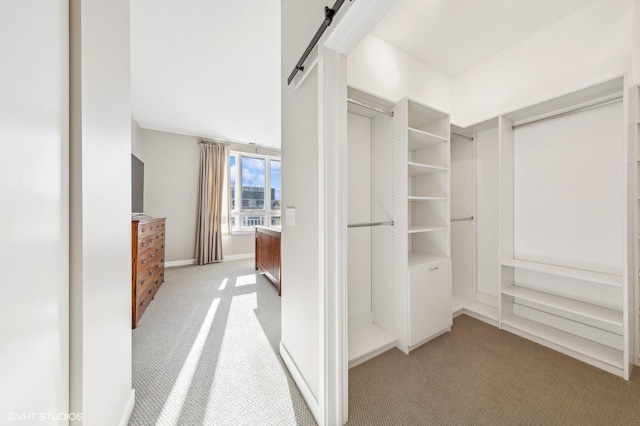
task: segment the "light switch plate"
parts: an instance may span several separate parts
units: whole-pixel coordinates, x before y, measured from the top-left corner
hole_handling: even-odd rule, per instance
[[[291,207],[287,207],[286,210],[286,225],[291,226],[295,226],[295,208]]]

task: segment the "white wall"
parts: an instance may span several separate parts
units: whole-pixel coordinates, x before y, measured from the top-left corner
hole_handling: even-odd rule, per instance
[[[381,97],[394,101],[407,97],[444,111],[451,111],[451,80],[422,62],[373,35],[369,34],[347,57],[347,84],[356,88],[373,93]]]
[[[372,221],[372,138],[372,120],[349,112],[348,117],[348,143],[347,198],[348,223],[366,223]],[[368,227],[352,228],[348,230],[348,308],[349,318],[368,312],[372,312],[372,228]]]
[[[176,1],[172,0],[131,0],[132,97],[134,116],[142,128],[183,134],[204,135],[244,142],[252,142],[280,148],[280,17],[278,0],[221,1],[203,0]]]
[[[142,130],[136,121],[131,117],[131,153],[135,155],[139,159],[144,161],[143,151],[142,146]]]
[[[2,203],[0,210],[0,255],[2,262],[4,289],[0,302],[0,334],[2,341],[0,352],[0,423],[11,423],[10,413],[66,413],[68,409],[69,374],[68,261],[68,51],[68,0],[43,1],[0,1],[0,67],[2,71],[0,82],[0,196]],[[50,421],[36,421],[41,425],[66,424]]]
[[[499,241],[499,172],[498,129],[494,128],[476,133],[477,160],[476,165],[476,186],[477,194],[476,203],[477,255],[477,291],[495,297],[499,297],[499,274],[500,264]]]
[[[129,1],[98,2],[82,0],[72,0],[70,10],[71,97],[70,134],[70,228],[71,356],[70,402],[72,411],[83,413],[84,424],[111,426],[128,419],[133,400],[131,384],[131,173],[131,138]],[[46,385],[42,380],[37,388]]]
[[[452,122],[464,127],[583,87],[621,75],[631,69],[634,34],[635,0],[599,0],[564,18],[454,77],[452,84],[451,111]]]
[[[196,137],[143,129],[142,134],[142,149],[144,153],[145,175],[144,213],[156,217],[166,217],[166,253],[165,262],[190,261],[195,258],[195,240],[197,223],[199,160],[200,152]],[[230,256],[251,254],[255,252],[254,238],[253,234],[223,236],[223,256]]]

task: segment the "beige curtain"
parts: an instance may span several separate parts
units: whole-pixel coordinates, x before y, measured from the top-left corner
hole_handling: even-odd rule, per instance
[[[223,260],[222,245],[223,224],[222,219],[226,208],[222,205],[224,201],[229,199],[223,195],[228,191],[227,175],[229,151],[227,144],[203,142],[200,145],[200,173],[198,219],[196,241],[196,264],[203,265]],[[228,219],[226,227],[228,232]]]

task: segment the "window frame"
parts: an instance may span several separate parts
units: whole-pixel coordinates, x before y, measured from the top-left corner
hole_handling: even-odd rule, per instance
[[[238,235],[255,233],[255,226],[243,227],[242,225],[244,217],[252,217],[257,216],[264,217],[264,226],[271,227],[271,223],[272,217],[281,217],[281,207],[277,209],[272,209],[271,206],[272,201],[271,196],[271,161],[277,161],[281,163],[281,157],[276,155],[270,155],[237,151],[232,149],[229,153],[230,157],[235,156],[235,188],[231,189],[231,161],[229,161],[229,204],[234,196],[236,202],[235,209],[230,207],[230,221],[232,234]],[[264,209],[246,210],[242,208],[242,157],[260,159],[265,159],[265,190],[264,201],[265,205]],[[235,219],[237,225],[233,226],[233,219]],[[230,193],[233,192],[233,197]]]

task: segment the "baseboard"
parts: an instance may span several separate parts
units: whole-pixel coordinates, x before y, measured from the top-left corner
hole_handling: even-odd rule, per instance
[[[174,261],[169,262],[165,262],[165,268],[175,267],[179,266],[194,265],[195,263],[195,259],[190,259],[186,260]]]
[[[127,426],[129,423],[135,404],[135,389],[131,389],[130,393],[129,398],[122,414],[118,423],[118,426]]]
[[[301,393],[312,414],[318,423],[320,418],[320,410],[319,403],[313,394],[293,360],[282,342],[280,342],[280,354],[293,379]]]
[[[248,254],[232,255],[223,255],[223,261],[230,261],[247,259],[254,258],[254,253],[246,253]]]

